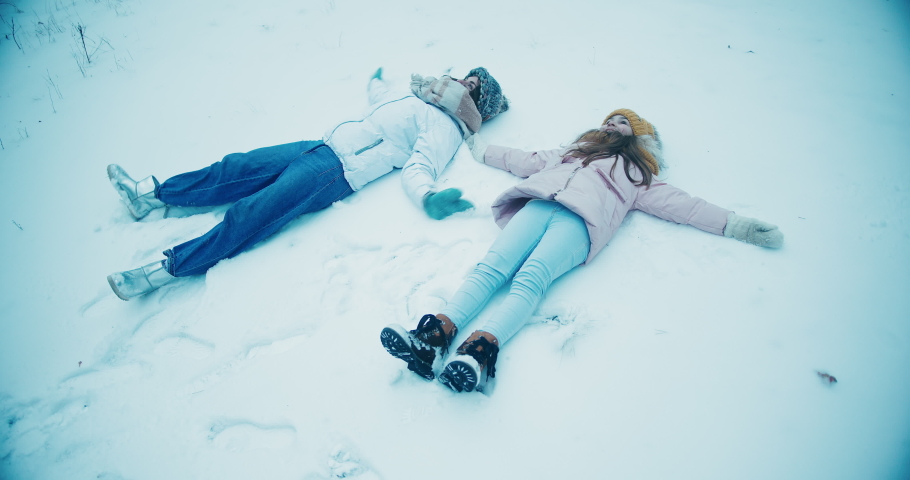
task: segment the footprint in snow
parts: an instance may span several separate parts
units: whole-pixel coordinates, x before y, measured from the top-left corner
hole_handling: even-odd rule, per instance
[[[216,346],[212,344],[185,334],[178,334],[176,335],[168,336],[157,342],[154,348],[154,353],[163,356],[174,356],[197,360],[209,357]]]
[[[230,451],[237,451],[255,449],[278,449],[285,448],[293,444],[296,439],[296,430],[293,426],[287,425],[263,426],[246,421],[216,423],[212,426],[208,438],[213,445],[219,448]]]
[[[257,357],[263,357],[279,355],[299,347],[310,337],[306,334],[298,334],[270,342],[253,345],[227,362],[218,366],[197,378],[184,388],[183,395],[190,395],[198,393],[217,383],[233,375],[248,365],[249,361]]]
[[[111,312],[116,305],[112,300],[118,300],[102,277],[96,282],[99,286],[97,295],[79,308],[79,314],[84,317],[91,318],[96,318]]]
[[[48,448],[48,443],[53,436],[74,422],[89,409],[89,399],[84,397],[78,397],[65,400],[53,406],[49,405],[31,405],[25,408],[16,409],[11,411],[12,415],[6,418],[6,424],[8,428],[5,433],[6,438],[4,443],[0,443],[0,455],[8,459],[12,453],[23,457]]]
[[[341,478],[353,478],[357,480],[380,480],[381,478],[376,473],[371,470],[343,445],[337,445],[330,454],[328,465],[331,479]]]
[[[265,356],[278,355],[294,349],[307,340],[308,335],[304,334],[295,335],[268,343],[261,344],[250,347],[245,358],[250,359],[260,356]]]
[[[145,377],[147,373],[143,367],[136,363],[132,363],[118,366],[106,367],[102,367],[98,369],[82,367],[79,371],[67,377],[60,382],[61,386],[69,388],[75,388],[95,389],[104,388],[116,384],[120,384]]]

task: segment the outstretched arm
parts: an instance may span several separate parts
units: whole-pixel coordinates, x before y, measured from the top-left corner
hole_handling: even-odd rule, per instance
[[[667,220],[682,224],[688,224],[707,232],[725,236],[756,245],[771,248],[781,248],[783,241],[783,235],[776,226],[747,217],[743,217],[697,197],[693,197],[684,191],[666,183],[658,182],[647,188],[643,188],[635,202],[634,208]]]
[[[554,149],[531,152],[499,146],[488,145],[478,132],[464,139],[470,149],[472,156],[476,161],[510,172],[521,177],[527,177],[542,170],[549,165],[557,163],[562,159],[565,149]]]
[[[660,218],[678,223],[691,225],[704,231],[722,236],[729,211],[700,198],[691,196],[683,190],[663,182],[655,182],[649,187],[641,187],[633,207]]]
[[[367,88],[369,105],[373,106],[388,100],[394,95],[388,90],[385,80],[382,77],[382,70],[381,66],[369,79]]]
[[[434,123],[423,126],[418,136],[411,156],[402,169],[401,179],[403,188],[415,204],[423,209],[431,218],[442,219],[452,214],[472,208],[473,204],[461,198],[461,191],[457,189],[448,189],[438,192],[434,190],[435,181],[453,157],[461,143],[461,136],[456,126],[447,118],[440,118],[444,123]]]

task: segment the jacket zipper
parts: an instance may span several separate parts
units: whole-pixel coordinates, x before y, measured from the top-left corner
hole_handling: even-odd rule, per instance
[[[580,169],[584,167],[582,164],[581,166],[577,167],[571,174],[567,180],[563,188],[560,189],[553,194],[551,198],[554,198],[560,193],[566,189],[571,181]]]
[[[380,144],[385,140],[381,138],[371,144],[364,147],[354,152],[354,156],[359,155],[364,152],[379,145]]]
[[[586,166],[582,164],[582,165],[576,168],[568,178],[564,187],[552,194],[551,199],[555,199],[556,196],[568,188],[569,184],[579,170]],[[608,187],[612,190],[625,201],[624,195],[620,194],[616,190],[613,186],[610,186],[608,181]]]

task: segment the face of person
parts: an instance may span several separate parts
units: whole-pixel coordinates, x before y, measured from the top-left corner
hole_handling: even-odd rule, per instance
[[[475,76],[465,78],[464,80],[455,79],[455,81],[459,83],[465,87],[469,91],[467,92],[472,92],[476,89],[480,87],[480,81],[479,77]]]
[[[632,136],[633,134],[631,126],[627,118],[621,115],[615,115],[607,120],[607,122],[600,127],[600,131],[615,131],[620,133],[625,136]]]

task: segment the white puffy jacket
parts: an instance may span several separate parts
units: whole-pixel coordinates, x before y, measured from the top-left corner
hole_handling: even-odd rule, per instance
[[[364,119],[344,122],[326,131],[323,140],[339,157],[344,167],[345,178],[355,191],[396,168],[402,168],[402,187],[416,205],[422,208],[422,198],[430,191],[439,175],[451,160],[463,140],[457,124],[441,110],[428,104],[411,94],[390,93],[381,79],[372,79],[367,87],[371,109]]]

